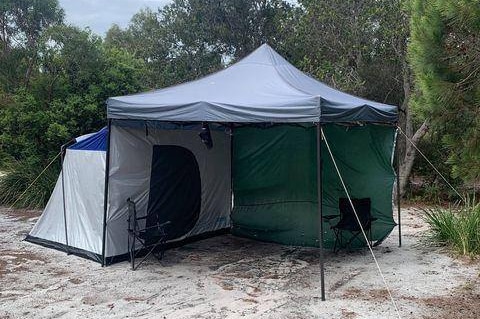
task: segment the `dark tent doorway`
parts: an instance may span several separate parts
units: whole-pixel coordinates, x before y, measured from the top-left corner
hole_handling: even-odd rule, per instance
[[[151,170],[150,188],[146,223],[147,229],[150,225],[161,224],[170,221],[167,233],[167,239],[169,240],[178,238],[188,233],[196,223],[199,217],[201,205],[201,183],[199,167],[194,155],[191,151],[183,147],[174,145],[155,145],[153,148]],[[155,234],[151,234],[151,240],[154,241]]]

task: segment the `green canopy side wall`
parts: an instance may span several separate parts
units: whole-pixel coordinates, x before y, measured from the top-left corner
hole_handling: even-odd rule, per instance
[[[234,207],[232,214],[233,233],[240,236],[290,245],[307,246],[318,246],[318,223],[316,169],[316,126],[305,126],[280,125],[267,128],[251,127],[236,128],[234,135],[233,169]],[[372,226],[373,240],[382,240],[390,233],[394,226],[392,207],[392,191],[395,175],[391,165],[395,134],[394,127],[368,124],[364,126],[343,126],[330,124],[323,126],[325,134],[352,198],[370,197],[372,202],[372,214],[377,219]],[[323,215],[339,215],[337,200],[345,194],[324,142],[322,146],[323,164]],[[336,224],[338,218],[324,223],[326,248],[333,246],[334,238],[330,226]]]

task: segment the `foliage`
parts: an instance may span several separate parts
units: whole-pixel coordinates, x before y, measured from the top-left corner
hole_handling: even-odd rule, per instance
[[[147,66],[144,80],[148,87],[155,88],[173,85],[218,70],[221,66],[221,54],[209,48],[207,43],[197,38],[197,34],[193,33],[195,20],[183,19],[170,13],[169,6],[160,12],[154,12],[148,9],[142,10],[133,17],[129,26],[126,30],[121,30],[118,26],[114,26],[108,31],[105,42],[108,47],[122,48],[143,61]],[[182,11],[182,14],[188,14]]]
[[[176,0],[158,11],[144,10],[135,15],[127,29],[123,30],[114,25],[106,35],[107,45],[123,48],[146,62],[150,71],[147,80],[149,87],[161,87],[193,79],[219,69],[251,52],[261,44],[267,42],[301,69],[335,87],[373,99],[394,104],[401,104],[404,97],[402,87],[402,73],[408,29],[408,20],[403,8],[405,0],[381,1],[374,0],[363,3],[356,1],[339,2],[334,0],[314,1],[303,0],[297,5],[281,0],[234,0],[222,1]]]
[[[407,42],[411,28],[410,60],[414,66],[419,94],[415,100],[416,114],[434,119],[430,139],[423,145],[436,164],[440,162],[442,171],[452,168],[453,175],[472,179],[479,178],[480,116],[478,112],[479,84],[478,32],[480,15],[478,1],[410,0],[368,0],[364,1],[310,0],[227,0],[223,1],[175,0],[159,10],[144,9],[133,16],[126,29],[113,25],[104,39],[90,32],[63,23],[64,14],[57,0],[2,0],[0,8],[0,170],[10,172],[0,185],[0,202],[10,202],[23,191],[34,173],[43,168],[58,151],[60,146],[73,137],[100,129],[105,123],[105,101],[108,97],[168,86],[197,78],[218,70],[243,57],[266,41],[294,64],[311,75],[335,87],[370,99],[402,106],[404,113],[411,117],[408,108],[411,76],[406,57]],[[444,192],[435,179],[427,176],[432,196]],[[39,194],[46,194],[53,186],[53,179],[40,188]],[[32,205],[37,206],[47,197],[40,195],[32,199]],[[422,161],[416,173],[426,174],[427,170]],[[413,119],[406,132],[418,123]],[[51,170],[58,173],[58,165]],[[443,148],[435,146],[441,141]]]
[[[45,36],[45,44],[41,51],[38,67],[42,71],[32,77],[30,88],[21,87],[16,90],[16,94],[11,96],[10,102],[0,110],[0,122],[3,128],[0,137],[0,144],[3,150],[17,160],[22,160],[31,157],[49,158],[58,151],[59,146],[73,137],[101,128],[104,124],[105,114],[105,100],[110,96],[127,94],[141,90],[143,87],[140,81],[143,63],[124,51],[117,49],[104,49],[99,38],[86,31],[81,31],[73,27],[60,26],[48,30]]]
[[[63,19],[63,10],[59,8],[57,0],[46,0],[42,1],[28,0],[21,1],[11,0],[2,0],[0,5],[0,82],[2,86],[7,92],[11,92],[21,84],[28,85],[31,76],[35,69],[35,64],[38,57],[36,50],[43,32],[48,27],[59,24]]]
[[[58,177],[59,166],[58,161],[52,166],[47,169],[42,176],[35,181],[36,177],[42,172],[43,167],[38,160],[30,160],[19,162],[11,162],[3,168],[7,174],[0,179],[0,203],[10,206],[21,207],[40,208],[44,207],[50,196],[54,185]],[[34,181],[36,182],[29,189],[28,186]]]
[[[145,88],[142,79],[146,64],[123,49],[107,47],[103,43],[102,39],[88,31],[61,24],[61,9],[44,5],[58,6],[57,1],[46,1],[43,6],[38,6],[39,1],[11,2],[12,11],[17,12],[26,4],[30,5],[27,11],[39,20],[28,20],[28,24],[37,25],[29,34],[19,27],[23,25],[23,16],[17,17],[12,15],[7,26],[16,26],[5,39],[11,39],[2,43],[1,70],[12,69],[15,64],[17,72],[4,73],[0,81],[0,155],[1,162],[0,168],[8,174],[2,178],[2,195],[0,202],[8,203],[21,193],[32,179],[32,174],[40,171],[59,150],[60,146],[75,136],[94,131],[105,125],[105,100],[109,97],[137,92]],[[53,189],[54,179],[45,178],[45,185],[35,189],[36,194],[30,194],[32,202],[23,200],[18,202],[35,206],[43,205],[48,198],[44,195]],[[19,80],[17,75],[29,68],[28,80]],[[26,60],[24,55],[16,55],[11,53],[23,49],[31,58]],[[58,14],[53,22],[46,19],[52,11]],[[55,175],[58,171],[58,164],[51,172]]]
[[[409,49],[410,59],[415,75],[416,81],[420,94],[415,103],[417,110],[431,119],[432,130],[439,135],[448,155],[447,161],[451,168],[452,177],[461,178],[465,181],[474,181],[480,179],[480,79],[479,75],[480,67],[480,1],[474,1],[414,0],[411,6],[411,44]]]
[[[288,41],[293,41],[292,35],[297,8],[283,0],[233,0],[221,1],[175,0],[156,12],[146,9],[134,15],[128,27],[124,31],[115,25],[108,31],[105,42],[109,46],[124,48],[136,57],[146,61],[148,72],[145,79],[148,86],[152,88],[163,87],[194,79],[220,69],[226,64],[246,55],[266,41],[279,48],[286,46]]]
[[[412,182],[409,187],[407,196],[411,200],[428,204],[439,205],[448,202],[456,202],[459,198],[458,194],[450,188],[440,176],[439,174],[434,171],[432,167],[423,157],[419,156],[415,163],[415,169],[412,175]],[[428,136],[417,145],[422,151],[435,166],[448,180],[451,185],[461,192],[467,192],[471,191],[468,186],[463,185],[461,179],[453,179],[448,177],[450,166],[447,161],[448,157],[446,146],[442,145],[442,136],[433,130]]]
[[[400,105],[403,100],[402,76],[405,45],[408,34],[407,20],[403,7],[405,1],[399,0],[376,0],[358,1],[352,0],[344,1],[328,0],[318,1],[304,0],[300,2],[305,9],[305,14],[301,17],[296,36],[300,43],[298,56],[302,58],[297,62],[303,70],[337,88],[362,96],[379,101]]]
[[[465,206],[461,206],[449,208],[439,208],[430,209],[425,211],[425,220],[430,226],[433,240],[443,245],[448,245],[457,252],[463,255],[475,256],[480,254],[480,203],[475,201],[475,197],[472,197]]]

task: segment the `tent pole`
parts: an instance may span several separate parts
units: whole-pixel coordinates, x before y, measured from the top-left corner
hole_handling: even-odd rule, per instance
[[[111,130],[111,126],[112,120],[108,118],[108,125],[107,123],[108,130],[107,134],[106,157],[105,175],[104,198],[104,206],[103,227],[102,250],[102,267],[106,267],[106,234],[107,222],[108,200],[109,181],[110,163],[110,146]]]
[[[396,146],[396,187],[397,209],[398,231],[399,241],[398,246],[401,247],[402,245],[401,221],[401,208],[400,204],[401,200],[400,189],[400,159],[399,152],[398,133],[397,135],[397,139],[395,144]]]
[[[233,178],[233,174],[234,148],[234,125],[232,124],[230,128],[230,178],[231,186],[230,184],[231,190],[231,204],[230,217],[230,221],[233,212],[234,206],[234,192],[233,185],[234,187]]]
[[[61,178],[62,186],[62,191],[63,211],[64,222],[65,242],[65,250],[68,256],[70,254],[68,240],[67,226],[66,211],[65,191],[64,164],[64,159],[66,147],[68,143],[61,146],[61,170],[62,180]]]
[[[322,181],[322,163],[321,150],[322,140],[321,125],[322,124],[318,123],[317,128],[317,197],[318,201],[317,208],[318,206],[319,224],[319,236],[320,258],[321,296],[321,300],[325,301],[325,290],[324,267],[324,250],[323,243],[324,239],[323,222],[323,209],[322,204],[323,200]]]

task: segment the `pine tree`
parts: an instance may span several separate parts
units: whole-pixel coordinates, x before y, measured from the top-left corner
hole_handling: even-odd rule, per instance
[[[447,153],[448,163],[452,164],[452,176],[461,178],[465,181],[474,181],[480,179],[480,1],[464,0],[451,1],[447,0],[413,0],[411,4],[411,40],[409,48],[409,55],[416,81],[419,94],[415,101],[415,105],[418,111],[424,114],[430,121],[432,131],[439,135]]]

